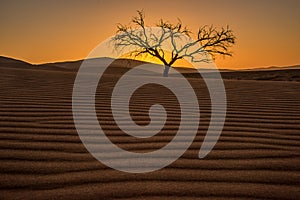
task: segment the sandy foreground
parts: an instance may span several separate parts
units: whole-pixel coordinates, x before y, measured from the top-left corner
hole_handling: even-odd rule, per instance
[[[300,199],[300,82],[289,81],[224,80],[227,93],[228,109],[224,129],[218,143],[206,158],[198,159],[197,155],[207,129],[210,118],[210,101],[204,82],[196,78],[189,78],[197,93],[200,104],[201,115],[199,131],[193,143],[182,157],[167,167],[158,171],[142,174],[130,174],[110,169],[91,156],[82,143],[75,129],[72,113],[72,90],[76,71],[59,70],[53,67],[48,70],[30,67],[0,66],[0,160],[0,199]],[[124,149],[136,152],[148,152],[163,147],[175,136],[180,115],[177,111],[177,103],[169,92],[151,85],[135,95],[136,99],[132,101],[132,117],[139,125],[147,124],[149,120],[147,113],[149,106],[155,101],[167,104],[165,109],[171,113],[163,130],[152,138],[139,139],[123,134],[112,121],[112,116],[108,107],[109,101],[109,92],[118,76],[109,74],[103,77],[104,87],[97,92],[96,103],[98,117],[111,141]]]

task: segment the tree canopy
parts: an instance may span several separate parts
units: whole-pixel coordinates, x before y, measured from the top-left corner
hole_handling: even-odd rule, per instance
[[[199,28],[196,34],[193,34],[192,31],[182,24],[181,20],[179,18],[177,23],[173,24],[162,19],[154,26],[156,30],[145,25],[145,16],[143,11],[137,11],[138,15],[132,18],[131,23],[128,25],[118,24],[117,29],[117,34],[112,39],[113,42],[116,49],[122,49],[126,47],[130,47],[134,50],[130,54],[135,57],[141,55],[152,56],[158,58],[165,66],[164,76],[168,76],[169,67],[171,67],[179,59],[189,58],[193,62],[211,62],[212,58],[214,59],[216,55],[232,56],[230,49],[235,43],[236,39],[232,31],[228,26],[218,29],[212,25],[211,26],[205,25]],[[171,44],[169,46],[171,56],[167,57],[166,54],[165,43]]]

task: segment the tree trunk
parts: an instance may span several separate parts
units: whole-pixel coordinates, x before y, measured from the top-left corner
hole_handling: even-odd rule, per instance
[[[170,66],[166,65],[165,66],[163,74],[163,77],[168,77]]]

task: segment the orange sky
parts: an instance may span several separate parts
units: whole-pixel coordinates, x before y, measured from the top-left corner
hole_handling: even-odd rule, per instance
[[[149,1],[137,0],[118,1],[114,0],[90,0],[85,1],[75,0],[50,1],[30,0],[18,1],[0,0],[0,55],[12,57],[34,63],[41,63],[59,61],[83,59],[97,44],[115,33],[117,23],[127,24],[132,16],[136,14],[136,10],[143,9],[146,14],[146,20],[150,26],[161,18],[176,22],[178,17],[191,29],[196,31],[198,27],[207,24],[213,24],[218,27],[230,25],[237,37],[237,43],[234,49],[234,57],[225,59],[219,58],[216,62],[219,68],[249,68],[276,65],[281,66],[300,64],[300,11],[300,0],[255,0],[251,1],[231,0],[224,1],[220,0],[205,1],[199,0],[153,0]]]

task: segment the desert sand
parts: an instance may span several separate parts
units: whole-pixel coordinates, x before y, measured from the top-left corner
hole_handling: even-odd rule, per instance
[[[158,171],[142,174],[131,174],[117,171],[107,167],[91,156],[82,143],[75,129],[72,113],[72,87],[80,62],[41,65],[35,66],[18,61],[6,59],[2,57],[0,61],[0,138],[1,159],[0,172],[0,199],[150,199],[300,199],[300,83],[292,79],[256,80],[258,76],[252,76],[252,80],[240,80],[231,72],[224,81],[227,93],[228,109],[225,126],[218,143],[205,159],[198,159],[198,153],[210,119],[210,100],[204,83],[198,78],[188,78],[197,91],[201,112],[201,124],[197,135],[193,143],[182,157],[167,167]],[[137,100],[132,102],[133,117],[139,124],[148,124],[147,110],[152,100],[166,103],[171,114],[163,130],[156,136],[146,139],[137,139],[124,134],[111,121],[111,114],[107,106],[109,93],[122,68],[114,68],[102,78],[106,85],[97,95],[96,100],[98,119],[108,122],[102,124],[109,138],[117,145],[127,150],[138,152],[152,151],[167,144],[177,132],[179,114],[176,110],[176,101],[172,101],[172,95],[159,88],[149,85],[140,96],[136,95]],[[247,72],[247,79],[251,79],[251,72]]]

